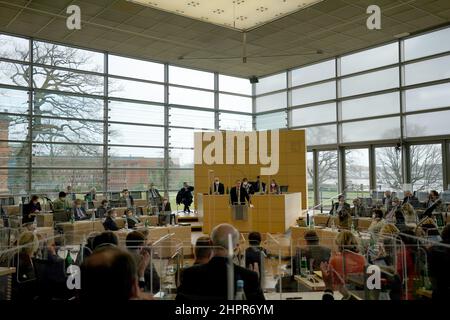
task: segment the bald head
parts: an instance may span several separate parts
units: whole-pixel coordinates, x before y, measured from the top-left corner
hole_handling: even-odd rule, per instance
[[[211,239],[214,247],[220,247],[214,251],[222,251],[228,252],[229,244],[229,235],[231,235],[232,247],[234,249],[237,247],[239,239],[239,233],[237,229],[233,226],[229,224],[220,224],[213,229],[211,233]]]
[[[133,297],[133,290],[137,280],[137,268],[134,260],[130,254],[116,247],[105,247],[97,250],[85,260],[81,267],[81,298],[88,301],[101,300],[128,300]]]

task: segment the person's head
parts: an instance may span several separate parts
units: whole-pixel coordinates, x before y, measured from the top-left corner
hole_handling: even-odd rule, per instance
[[[247,186],[248,182],[248,179],[247,178],[243,178],[242,183],[244,186]]]
[[[231,246],[234,251],[238,247],[239,237],[239,231],[233,226],[229,224],[224,223],[216,226],[211,233],[211,237],[212,243],[214,247],[215,255],[221,256],[225,256],[228,254],[229,244],[229,235],[231,235]]]
[[[37,195],[33,195],[30,200],[30,205],[31,203],[36,204],[38,203],[39,197]]]
[[[105,247],[93,252],[93,254],[86,258],[81,266],[81,289],[80,296],[81,300],[90,301],[126,301],[137,296],[139,291],[137,271],[137,267],[134,259],[129,253],[116,247]]]
[[[221,183],[220,182],[220,179],[217,177],[214,178],[214,183],[217,184]]]
[[[260,179],[260,177],[259,174],[256,178],[256,182],[257,180],[259,183]]]
[[[375,209],[372,214],[372,218],[379,221],[383,218],[384,215],[382,210],[380,209]]]
[[[129,249],[136,249],[136,248],[144,246],[145,242],[145,237],[141,232],[137,231],[133,231],[129,233],[128,234],[126,238],[126,247]]]
[[[110,231],[105,231],[100,234],[95,236],[94,240],[93,241],[93,250],[98,249],[102,247],[109,246],[118,246],[118,239],[116,235],[112,232]]]
[[[335,239],[335,244],[337,245],[338,251],[342,252],[348,250],[354,252],[358,252],[358,244],[357,240],[351,231],[345,230],[341,230],[343,231],[339,232]]]
[[[31,257],[38,250],[39,246],[39,241],[35,233],[34,233],[30,231],[27,231],[20,234],[18,241],[19,251],[26,254]]]
[[[94,187],[92,187],[90,191],[91,193],[95,194],[96,192],[96,188]]]
[[[115,209],[111,209],[107,211],[107,217],[114,218],[118,217],[117,216],[117,213]]]
[[[402,205],[402,212],[407,215],[411,216],[414,215],[415,211],[414,212],[414,207],[408,202],[407,202]]]
[[[195,244],[194,253],[196,263],[207,263],[211,258],[213,253],[212,242],[210,238],[206,236],[202,236],[197,239],[197,240]]]
[[[66,189],[68,193],[72,191],[72,186],[68,185],[70,186],[66,186],[68,187]]]
[[[184,188],[188,188],[188,183],[187,182],[183,182],[183,186]]]
[[[405,191],[404,195],[406,196],[404,197],[412,197],[412,192],[410,190],[406,190],[408,191]]]
[[[168,198],[166,197],[163,198],[163,203],[166,204],[168,203]]]
[[[271,186],[274,187],[276,186],[276,182],[275,179],[272,179],[271,182]]]
[[[59,199],[64,200],[66,197],[66,193],[62,191],[58,193],[60,194],[58,195]]]
[[[338,202],[342,204],[343,203],[345,202],[345,196],[341,194],[341,195],[338,196]]]
[[[74,206],[77,208],[81,208],[82,204],[82,201],[80,199],[76,199],[75,201],[74,199]]]
[[[391,191],[387,190],[384,192],[385,197],[390,197],[391,195]]]
[[[353,198],[353,202],[352,200],[354,206],[357,207],[361,205],[361,200],[359,198],[355,198],[354,200]]]
[[[150,183],[150,189],[153,189],[154,187],[154,183]]]
[[[129,217],[133,216],[134,212],[133,214],[133,210],[129,209],[127,209],[125,210],[125,214],[128,218]]]
[[[309,231],[305,232],[304,236],[305,242],[306,240],[307,245],[317,245],[319,242],[319,238],[316,231],[314,230],[307,230]]]
[[[388,223],[383,226],[380,231],[380,234],[385,236],[396,235],[400,233],[399,229],[393,224],[392,223]]]
[[[398,206],[400,205],[400,201],[398,197],[394,197],[392,201],[392,205],[394,206]]]
[[[122,193],[124,197],[128,197],[129,195],[129,190],[128,189],[124,189],[123,188]]]
[[[439,193],[435,190],[431,190],[429,194],[429,196],[430,200],[434,200],[433,201],[438,199],[439,197]]]
[[[442,242],[446,244],[450,244],[450,224],[447,224],[443,229],[441,233]]]
[[[238,189],[239,188],[241,187],[241,181],[240,180],[236,180],[235,185]]]
[[[262,238],[260,233],[258,232],[250,232],[248,236],[248,240],[250,245],[253,246],[259,246],[261,244]]]
[[[107,208],[108,206],[108,200],[104,199],[101,203],[102,207]]]

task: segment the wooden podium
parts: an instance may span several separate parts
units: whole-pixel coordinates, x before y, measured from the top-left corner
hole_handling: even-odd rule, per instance
[[[233,210],[229,199],[229,195],[207,195],[198,193],[197,196],[197,202],[199,218],[203,223],[203,231],[208,234],[215,226],[222,223],[229,223],[235,226],[241,232],[246,232],[257,231],[261,233],[284,233],[294,224],[296,220],[301,214],[301,193],[296,193],[277,195],[256,195],[252,196],[252,203],[253,207],[248,207],[247,212],[246,219],[234,219]]]

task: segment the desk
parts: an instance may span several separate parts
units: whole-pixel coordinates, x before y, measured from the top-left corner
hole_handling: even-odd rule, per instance
[[[328,214],[314,214],[313,218],[314,220],[314,224],[317,226],[330,227],[331,225],[334,220],[334,224],[337,228],[339,226],[338,217],[336,216],[331,216]],[[369,227],[373,219],[364,217],[354,218],[355,227],[357,230],[362,231],[366,231]]]
[[[91,220],[75,221],[74,223],[68,222],[57,223],[57,228],[59,228],[63,231],[66,245],[77,245],[85,242],[90,233],[95,232],[103,232],[104,228],[101,220],[95,219],[97,220]]]
[[[292,194],[272,195],[253,195],[251,200],[254,208],[248,207],[248,220],[234,220],[232,216],[232,209],[229,202],[229,195],[211,195],[197,194],[197,203],[199,220],[203,222],[203,231],[208,234],[215,226],[222,223],[229,223],[233,225],[241,232],[246,232],[257,231],[261,233],[285,233],[301,214],[301,193],[290,193]]]
[[[37,214],[36,215],[36,222],[38,227],[52,227],[53,229],[53,213],[39,213]]]
[[[150,227],[151,226],[157,226],[158,222],[158,216],[155,216],[144,215],[140,216],[137,216],[140,221],[145,225],[145,221],[148,221]],[[124,228],[125,226],[125,220],[123,217],[119,217],[114,220],[119,228]]]
[[[315,230],[319,238],[319,244],[323,246],[327,247],[331,249],[334,248],[334,240],[339,231],[337,229],[333,230],[330,228],[326,228],[316,227]],[[301,246],[305,246],[306,242],[304,238],[305,233],[311,229],[307,227],[297,227],[295,226],[291,228],[291,245],[295,253],[295,247]]]

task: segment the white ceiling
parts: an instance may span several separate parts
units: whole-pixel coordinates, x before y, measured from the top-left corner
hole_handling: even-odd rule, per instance
[[[16,0],[4,1],[0,0],[0,31],[19,34],[142,58],[213,71],[239,76],[264,75],[279,71],[392,40],[395,36],[406,32],[411,33],[449,23],[450,17],[450,0],[326,0],[247,32],[247,63],[242,63],[242,32],[237,31],[122,0]],[[82,29],[76,32],[66,29],[66,7],[71,4],[80,5],[82,17]],[[382,29],[377,31],[369,31],[366,26],[366,8],[373,4],[379,5],[382,10]],[[314,52],[322,49],[324,54],[301,54]]]

